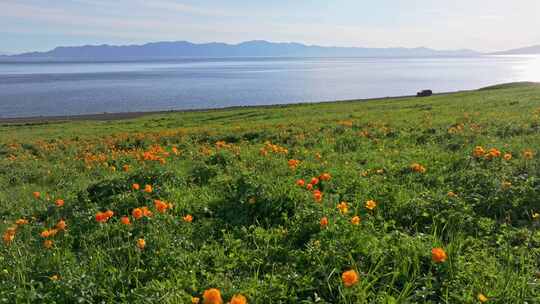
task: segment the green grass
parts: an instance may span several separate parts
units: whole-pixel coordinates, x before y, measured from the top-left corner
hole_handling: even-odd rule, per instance
[[[540,207],[540,99],[540,85],[527,83],[501,86],[490,89],[420,98],[406,98],[249,108],[151,115],[131,120],[56,123],[0,126],[0,232],[5,235],[18,219],[27,219],[30,223],[17,226],[13,241],[0,244],[0,303],[189,303],[209,288],[219,288],[226,303],[235,294],[243,294],[252,303],[478,303],[478,294],[485,294],[491,303],[540,303],[540,220],[534,218]],[[328,172],[332,178],[313,186],[324,194],[321,202],[315,201],[313,192],[295,184],[300,179],[310,180]],[[476,146],[499,149],[501,156],[490,159],[472,156]],[[351,287],[344,286],[340,275],[353,268],[361,279]],[[46,239],[39,235],[45,230],[51,229],[63,218],[68,228]],[[432,261],[431,249],[441,246],[449,257],[443,264]],[[135,208],[147,206],[154,215],[137,220],[131,215]],[[95,215],[109,209],[115,213],[106,223],[97,223]],[[161,214],[154,206],[156,198],[173,205]],[[131,189],[134,183],[154,186],[151,194]],[[348,212],[343,215],[336,206],[343,201],[348,203]],[[367,200],[376,200],[377,206],[372,212],[364,206]],[[410,170],[415,162],[426,168],[424,173]],[[132,225],[121,224],[120,217],[129,215]],[[43,248],[44,239],[53,240],[52,249]],[[350,223],[354,215],[362,218],[359,226]],[[137,239],[145,239],[146,248],[138,249]],[[288,160],[300,160],[298,167],[290,168]],[[327,228],[319,225],[323,216],[329,220]],[[527,159],[522,152],[532,150],[533,158]],[[66,201],[62,207],[55,207],[57,198]],[[182,220],[187,214],[194,216],[191,223]],[[512,153],[510,161],[502,158],[505,153]],[[41,192],[37,200],[32,192]]]

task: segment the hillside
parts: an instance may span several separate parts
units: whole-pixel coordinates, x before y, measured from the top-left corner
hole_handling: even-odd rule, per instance
[[[540,203],[540,84],[520,83],[475,91],[416,98],[385,99],[357,102],[340,102],[149,115],[134,119],[111,121],[74,121],[0,125],[0,232],[4,238],[0,246],[0,299],[7,303],[222,303],[296,303],[537,303],[540,299]]]
[[[47,52],[33,52],[7,57],[13,60],[30,59],[67,60],[126,60],[149,59],[167,59],[185,57],[347,57],[400,56],[415,57],[438,56],[465,56],[478,55],[478,53],[468,50],[442,51],[425,48],[367,48],[345,47],[327,47],[311,45],[310,46],[298,43],[275,43],[264,41],[250,41],[237,44],[211,43],[197,44],[185,41],[159,42],[140,45],[127,45],[123,46],[107,45],[94,45],[67,47],[59,47]]]
[[[540,54],[540,45],[537,45],[533,46],[504,51],[492,53],[494,55],[531,55]]]

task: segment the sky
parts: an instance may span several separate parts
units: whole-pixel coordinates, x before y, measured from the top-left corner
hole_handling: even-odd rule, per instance
[[[216,41],[234,43],[251,40],[265,40],[277,42],[297,42],[328,46],[395,47],[418,47],[423,46],[438,49],[474,49],[480,51],[496,51],[540,44],[540,0],[532,0],[301,0],[272,0],[268,1],[246,0],[0,0],[0,53],[16,53],[28,51],[44,51],[59,46],[68,46],[92,44],[142,44],[148,42],[185,40],[197,43]]]

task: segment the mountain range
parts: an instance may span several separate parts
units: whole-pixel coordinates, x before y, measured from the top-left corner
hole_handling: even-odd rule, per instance
[[[60,61],[79,60],[99,61],[104,60],[130,60],[153,59],[170,59],[188,57],[309,57],[454,57],[477,56],[486,54],[467,49],[453,50],[437,50],[423,47],[415,48],[404,48],[400,47],[392,48],[337,47],[331,47],[312,45],[307,45],[299,43],[277,43],[260,40],[254,40],[237,44],[217,43],[218,42],[198,44],[185,41],[165,42],[157,42],[138,45],[93,45],[62,47],[58,47],[52,50],[44,52],[32,52],[13,55],[0,56],[2,60],[14,61],[25,60],[56,60]],[[529,47],[487,54],[492,55],[540,54],[540,45]]]
[[[525,55],[540,54],[540,45],[534,45],[536,46],[525,47],[523,48],[513,49],[505,51],[490,53],[493,55]]]
[[[55,60],[127,60],[150,59],[166,59],[188,57],[431,57],[454,56],[470,56],[479,55],[479,53],[471,50],[436,50],[423,47],[415,48],[374,48],[352,47],[329,47],[303,44],[299,43],[279,43],[257,40],[237,44],[211,43],[197,44],[185,41],[148,43],[141,45],[125,45],[121,46],[109,45],[93,45],[66,47],[58,47],[52,50],[44,52],[33,52],[1,57],[5,59],[34,60],[38,59]]]

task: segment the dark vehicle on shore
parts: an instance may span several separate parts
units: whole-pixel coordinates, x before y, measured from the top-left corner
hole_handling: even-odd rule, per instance
[[[418,92],[417,93],[417,97],[428,97],[432,95],[433,94],[432,90],[423,90]]]

